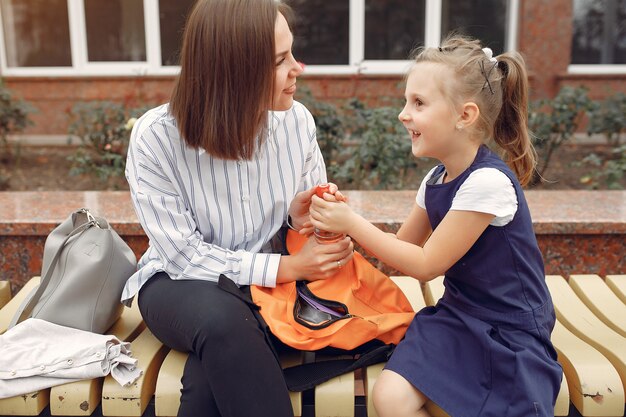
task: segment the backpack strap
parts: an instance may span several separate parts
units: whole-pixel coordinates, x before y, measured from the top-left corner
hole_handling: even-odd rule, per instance
[[[287,368],[283,370],[288,389],[291,391],[304,391],[312,388],[335,377],[355,370],[361,368],[387,361],[395,348],[394,344],[383,345],[375,346],[364,351],[355,359],[340,359],[308,363]]]

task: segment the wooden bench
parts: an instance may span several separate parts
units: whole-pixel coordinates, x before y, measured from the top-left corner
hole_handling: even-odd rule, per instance
[[[552,338],[564,370],[564,377],[555,410],[555,416],[624,416],[626,376],[626,340],[624,333],[626,275],[613,275],[603,279],[598,276],[574,275],[567,281],[559,276],[547,276],[547,282],[555,303],[557,321]],[[130,341],[133,355],[138,358],[140,367],[144,372],[143,376],[130,387],[121,387],[110,377],[62,385],[46,390],[0,401],[0,416],[27,415],[32,416],[41,415],[71,416],[84,415],[123,416],[175,416],[179,406],[182,373],[187,354],[167,349],[144,326],[137,308],[125,308],[123,315],[109,331],[122,339]],[[295,416],[378,416],[371,402],[371,390],[384,365],[379,364],[363,370],[343,375],[318,386],[312,393],[290,393]],[[402,288],[416,311],[427,305],[434,305],[444,292],[443,278],[438,278],[423,285],[408,277],[393,277],[394,281]],[[4,332],[18,305],[25,296],[38,282],[38,277],[32,279],[11,299],[8,283],[0,280],[0,333]],[[310,359],[311,353],[281,358],[284,368]],[[434,404],[430,403],[426,406],[434,417],[448,416]],[[575,408],[574,414],[570,414],[570,402]],[[312,394],[312,400],[305,397]]]

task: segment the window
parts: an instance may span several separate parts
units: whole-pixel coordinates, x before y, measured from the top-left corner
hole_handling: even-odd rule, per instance
[[[364,60],[406,60],[413,48],[424,44],[424,33],[422,29],[425,25],[425,0],[414,1],[398,0],[365,0],[365,47]]]
[[[146,50],[143,5],[141,0],[85,0],[84,5],[86,29],[88,60],[92,62],[101,61],[105,62],[142,61],[146,61]]]
[[[0,11],[2,15],[2,22],[6,61],[6,67],[40,67],[44,66],[57,67],[72,66],[70,48],[57,47],[61,45],[69,45],[70,41],[67,0],[48,0],[44,2],[37,0],[0,0]]]
[[[626,63],[626,0],[573,0],[573,24],[571,69],[575,72],[579,70],[585,72],[610,71],[612,67],[619,67]]]
[[[2,74],[23,76],[86,75],[169,75],[177,73],[183,26],[187,15],[196,0],[0,0],[0,61]],[[351,74],[358,73],[401,74],[406,71],[409,53],[417,46],[437,46],[446,34],[453,30],[480,38],[497,53],[515,48],[516,42],[518,0],[281,0],[288,2],[296,12],[294,55],[307,65],[307,74]],[[601,3],[616,1],[622,11],[625,0],[596,0]],[[623,47],[615,47],[615,56],[623,56]]]
[[[442,37],[453,31],[479,39],[486,46],[490,47],[496,55],[506,51],[507,0],[464,0],[460,1],[448,0],[443,0],[442,5]]]
[[[161,52],[161,64],[165,66],[172,66],[179,64],[179,56],[182,39],[183,29],[187,16],[196,0],[159,0],[159,19]]]
[[[296,19],[294,27],[294,42],[293,53],[296,58],[302,60],[301,57],[307,57],[302,61],[309,65],[349,65],[349,0],[294,0],[289,3],[296,12]]]

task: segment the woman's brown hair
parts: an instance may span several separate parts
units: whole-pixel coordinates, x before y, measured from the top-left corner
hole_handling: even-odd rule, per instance
[[[188,18],[183,37],[180,66],[181,70],[174,87],[170,102],[170,111],[186,144],[194,148],[202,148],[210,154],[223,159],[251,159],[257,145],[257,136],[264,140],[268,122],[267,112],[271,106],[275,69],[275,23],[280,6],[273,0],[198,0]]]
[[[528,128],[528,76],[522,56],[516,52],[508,52],[491,59],[486,54],[479,41],[454,34],[445,39],[439,48],[423,48],[416,51],[415,62],[431,62],[440,63],[449,68],[455,76],[443,84],[444,93],[456,106],[466,100],[473,100],[480,108],[480,118],[477,125],[479,134],[486,138],[491,138],[504,150],[504,159],[514,171],[522,185],[526,185],[532,179],[536,164],[536,153],[530,139]]]

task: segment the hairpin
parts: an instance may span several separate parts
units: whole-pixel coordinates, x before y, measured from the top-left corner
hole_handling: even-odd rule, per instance
[[[479,64],[482,74],[485,78],[485,82],[480,90],[484,90],[487,85],[489,89],[491,93],[492,94],[496,94],[495,93],[490,82],[489,78],[494,68],[498,65],[497,61],[492,65],[488,71],[486,71],[484,61],[480,59]]]

